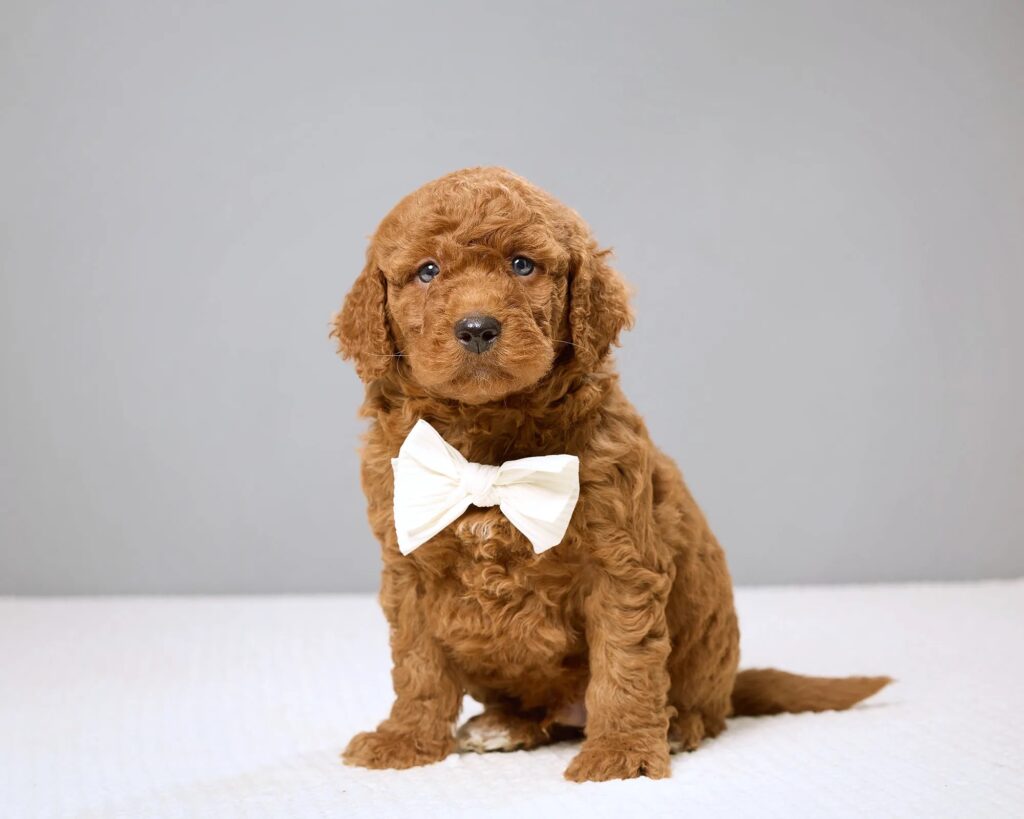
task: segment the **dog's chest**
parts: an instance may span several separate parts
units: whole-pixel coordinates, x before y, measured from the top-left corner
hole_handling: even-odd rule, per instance
[[[536,555],[526,540],[497,509],[471,508],[443,533],[445,569],[429,585],[429,603],[432,609],[435,634],[466,674],[496,676],[519,674],[529,669],[557,667],[564,658],[582,650],[582,628],[573,602],[578,573],[552,553]]]

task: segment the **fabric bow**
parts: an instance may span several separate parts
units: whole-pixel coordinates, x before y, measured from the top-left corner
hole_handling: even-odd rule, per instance
[[[509,461],[497,467],[470,462],[446,442],[428,422],[419,419],[406,438],[392,464],[394,475],[394,516],[400,552],[407,555],[462,515],[471,504],[480,507],[498,506],[507,519],[530,541],[537,554],[560,544],[579,496],[579,458],[566,454],[531,457]]]

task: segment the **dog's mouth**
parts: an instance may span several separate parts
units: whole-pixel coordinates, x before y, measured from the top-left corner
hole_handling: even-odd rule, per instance
[[[489,353],[465,358],[446,378],[430,386],[453,397],[475,402],[499,399],[510,392],[524,387],[522,375],[517,375],[498,363],[497,358]]]
[[[511,354],[496,348],[479,354],[468,353],[454,355],[442,363],[435,360],[430,362],[414,361],[413,372],[421,386],[442,397],[470,404],[479,404],[502,400],[511,394],[527,390],[543,378],[550,367],[550,356],[541,351],[525,354]]]
[[[510,376],[502,349],[491,349],[481,353],[463,352],[456,366],[456,377],[475,378],[506,377]]]

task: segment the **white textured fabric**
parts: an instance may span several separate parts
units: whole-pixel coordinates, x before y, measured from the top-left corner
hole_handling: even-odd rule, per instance
[[[897,682],[851,712],[731,719],[728,730],[693,754],[673,756],[672,778],[575,785],[561,775],[579,745],[570,742],[528,752],[455,755],[436,765],[405,771],[369,771],[342,766],[337,755],[353,733],[370,728],[387,714],[391,698],[386,624],[373,597],[0,599],[0,815],[5,819],[360,819],[364,817],[565,817],[608,818],[705,817],[1021,817],[1024,813],[1024,720],[1020,706],[1024,581],[950,585],[739,589],[737,599],[743,632],[744,664],[824,674],[889,673]]]
[[[529,540],[537,554],[558,545],[562,540],[579,496],[578,457],[566,454],[530,457],[506,462],[497,467],[469,462],[426,421],[419,420],[410,432],[392,463],[394,474],[394,516],[400,552],[407,555],[461,516],[471,504],[480,507],[498,506],[511,523]]]

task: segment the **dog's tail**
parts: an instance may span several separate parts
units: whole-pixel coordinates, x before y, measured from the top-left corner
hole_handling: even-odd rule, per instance
[[[893,679],[885,676],[818,677],[798,675],[774,669],[749,669],[738,672],[732,694],[733,715],[738,716],[755,716],[782,713],[815,712],[846,709],[879,691]]]

